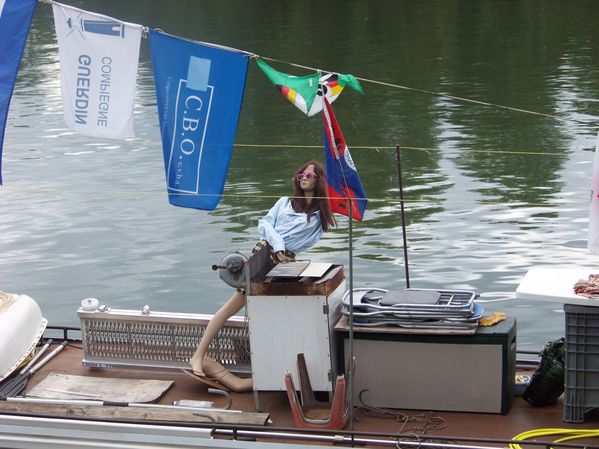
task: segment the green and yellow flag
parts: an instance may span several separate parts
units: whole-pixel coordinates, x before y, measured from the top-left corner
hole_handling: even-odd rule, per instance
[[[328,73],[319,77],[319,73],[298,77],[280,72],[271,67],[263,59],[257,59],[257,64],[265,74],[278,89],[285,98],[310,117],[320,112],[323,108],[323,98],[327,98],[329,103],[334,102],[346,86],[350,87],[362,94],[364,93],[359,82],[353,75]]]

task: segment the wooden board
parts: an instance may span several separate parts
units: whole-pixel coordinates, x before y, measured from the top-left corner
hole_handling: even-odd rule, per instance
[[[0,401],[0,413],[8,413],[12,412],[23,413],[34,416],[44,416],[107,420],[108,421],[159,421],[231,424],[258,425],[266,425],[271,417],[268,413],[204,410],[200,412],[210,417],[202,416],[195,416],[193,410],[184,410],[170,409],[106,406],[95,406],[44,404],[33,404],[15,403]]]
[[[174,381],[141,379],[105,378],[85,376],[79,376],[51,373],[27,393],[27,397],[61,399],[82,399],[121,402],[142,403],[147,403],[156,401],[169,389],[173,386]]]

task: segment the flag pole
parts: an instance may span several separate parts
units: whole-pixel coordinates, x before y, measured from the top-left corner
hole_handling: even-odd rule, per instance
[[[591,197],[589,207],[589,218],[587,244],[587,249],[590,254],[599,254],[599,131],[598,131],[592,165],[591,172]]]
[[[349,297],[350,301],[349,314],[349,368],[348,372],[349,402],[349,414],[350,430],[354,430],[354,402],[353,375],[354,367],[353,338],[353,323],[354,325],[353,312],[354,305],[353,296],[353,204],[350,196],[348,194],[347,198],[349,205]]]
[[[399,143],[396,147],[396,155],[398,175],[399,188],[400,200],[400,208],[401,220],[403,243],[404,262],[406,283],[406,288],[410,288],[409,265],[408,261],[407,242],[406,224],[405,217],[404,204],[403,185],[401,163],[401,157],[400,146]]]

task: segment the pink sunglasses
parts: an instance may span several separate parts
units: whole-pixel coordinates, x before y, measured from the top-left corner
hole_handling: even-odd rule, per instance
[[[297,181],[301,181],[304,179],[305,179],[309,180],[317,177],[318,176],[314,173],[309,172],[307,173],[300,173],[296,175],[296,177]]]

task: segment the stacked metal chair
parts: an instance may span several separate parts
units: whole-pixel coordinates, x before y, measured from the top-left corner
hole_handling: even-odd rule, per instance
[[[356,326],[368,327],[385,326],[399,326],[404,328],[421,329],[445,329],[470,330],[478,328],[478,320],[483,316],[483,306],[474,302],[478,295],[474,291],[456,290],[411,289],[392,291],[376,288],[361,288],[353,290],[353,298],[350,297],[350,291],[346,292],[342,300],[342,314],[350,316],[350,309],[353,309],[353,319]]]

